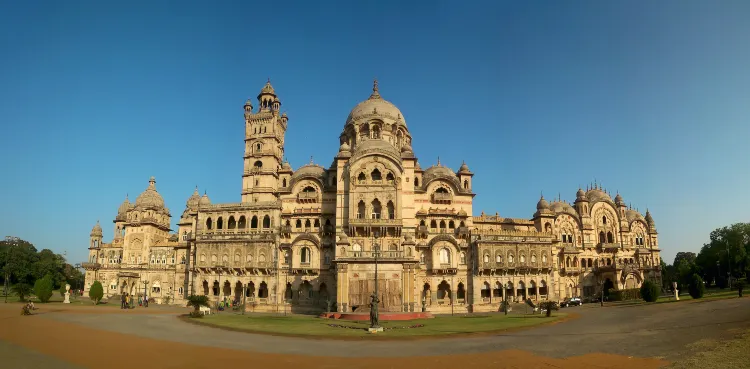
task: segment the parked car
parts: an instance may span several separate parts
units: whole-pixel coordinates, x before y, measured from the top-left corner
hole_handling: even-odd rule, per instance
[[[560,307],[578,306],[582,305],[582,301],[580,297],[575,297],[571,298],[567,298],[560,303]]]

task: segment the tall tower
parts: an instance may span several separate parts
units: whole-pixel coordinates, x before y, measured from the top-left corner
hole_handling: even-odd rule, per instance
[[[244,106],[245,124],[246,129],[242,197],[242,203],[254,203],[274,201],[278,198],[279,179],[278,175],[284,153],[284,140],[288,119],[286,113],[280,114],[280,102],[269,80],[262,89],[257,97],[259,106],[257,112],[253,112],[253,107],[251,101],[247,100]]]

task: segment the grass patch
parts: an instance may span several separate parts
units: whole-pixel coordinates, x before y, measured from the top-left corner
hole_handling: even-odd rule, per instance
[[[369,322],[328,319],[306,316],[278,316],[256,315],[222,314],[213,314],[200,319],[189,319],[198,323],[235,330],[276,335],[319,337],[374,337],[365,330],[369,326]],[[501,314],[488,315],[447,317],[438,317],[430,319],[421,319],[406,321],[392,321],[380,322],[386,331],[377,334],[377,336],[394,338],[440,336],[485,333],[532,326],[556,321],[567,315],[559,313],[549,317],[537,315],[527,315],[523,316],[513,315],[508,316]],[[401,327],[413,325],[424,325],[424,327],[387,330],[388,327]],[[362,329],[351,329],[328,326],[333,324]]]
[[[34,296],[32,297],[26,297],[26,301],[32,300],[37,307],[51,305],[62,304],[64,300],[64,296],[55,291],[50,299],[47,303],[41,303],[39,299]],[[74,296],[71,295],[69,300],[71,304],[64,304],[67,306],[75,305],[90,306],[94,306],[93,302],[88,297]],[[7,303],[21,303],[20,298],[14,294],[9,294],[7,297]],[[100,302],[99,306],[117,306],[119,309],[119,301],[111,301],[107,303]],[[6,300],[6,296],[0,294],[0,303],[4,303]]]
[[[633,300],[617,302],[605,302],[605,306],[609,305],[612,306],[620,306],[641,305],[652,304],[673,303],[677,303],[687,301],[693,301],[697,302],[702,301],[709,301],[738,298],[738,292],[735,290],[723,289],[725,290],[715,289],[707,290],[703,297],[699,299],[694,299],[688,294],[680,294],[680,300],[675,300],[673,295],[669,296],[660,296],[656,302],[650,303],[640,300]]]
[[[698,341],[687,346],[691,352],[696,352],[696,354],[673,363],[669,368],[685,369],[719,367],[724,369],[747,368],[750,361],[750,330],[748,330],[729,341],[720,341],[712,339],[706,339]]]

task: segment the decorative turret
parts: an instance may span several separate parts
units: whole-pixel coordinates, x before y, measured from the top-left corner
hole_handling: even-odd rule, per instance
[[[651,215],[651,214],[647,208],[647,210],[645,215],[645,219],[649,227],[649,233],[656,233],[656,229],[654,220]]]
[[[205,192],[204,191],[204,195],[200,198],[199,205],[201,207],[207,206],[211,204],[211,202],[209,198]]]
[[[468,165],[462,160],[462,164],[458,170],[457,175],[461,184],[465,190],[470,190],[471,186],[472,178],[474,174],[470,171]]]
[[[550,206],[546,199],[542,195],[539,200],[537,204],[537,210],[534,214],[534,218],[533,218],[536,228],[540,231],[548,232],[552,232],[552,224],[554,221],[555,214],[550,208]]]
[[[588,216],[588,211],[589,201],[583,189],[579,187],[579,188],[576,194],[576,199],[574,203],[576,211],[581,217]]]
[[[103,231],[101,226],[98,220],[97,221],[90,234],[90,248],[96,248],[100,247],[103,236]]]
[[[275,91],[270,82],[270,77],[267,82],[261,90],[257,98],[259,102],[259,107],[260,111],[270,111],[276,103],[280,104],[276,95]],[[278,111],[278,109],[275,110]]]

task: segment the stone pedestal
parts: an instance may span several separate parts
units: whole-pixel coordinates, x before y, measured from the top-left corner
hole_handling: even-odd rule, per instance
[[[379,332],[383,332],[383,327],[378,327],[374,328],[370,327],[369,329],[368,327],[368,332],[374,334],[378,333]]]
[[[69,293],[70,287],[70,285],[68,284],[66,284],[66,291],[64,295],[64,302],[62,303],[69,304],[70,302],[69,298],[70,296],[70,291]]]
[[[675,298],[678,302],[679,300],[679,290],[675,289],[674,291],[675,295]]]

